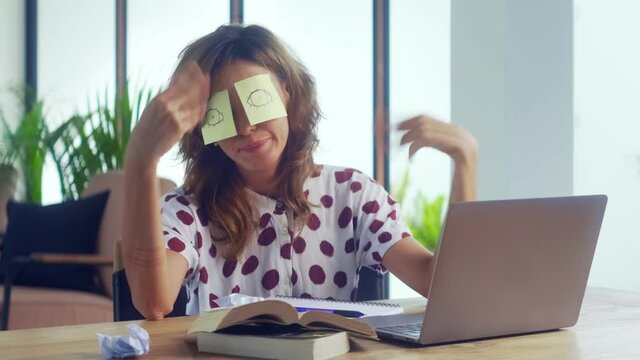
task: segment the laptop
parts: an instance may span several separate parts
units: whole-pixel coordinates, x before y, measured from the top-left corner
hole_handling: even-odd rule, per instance
[[[436,263],[425,312],[416,314],[403,314],[362,318],[374,326],[380,338],[387,338],[424,345],[430,345],[551,330],[572,326],[577,322],[608,197],[602,195],[549,198],[467,202],[450,204],[434,259]]]

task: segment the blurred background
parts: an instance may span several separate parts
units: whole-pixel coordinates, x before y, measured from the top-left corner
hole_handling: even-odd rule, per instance
[[[324,118],[319,127],[320,145],[315,155],[316,162],[357,168],[384,183],[403,202],[404,216],[419,239],[433,248],[447,204],[452,165],[446,155],[423,149],[409,163],[406,148],[398,145],[401,134],[393,129],[402,120],[423,113],[461,125],[477,136],[480,147],[479,178],[480,200],[603,193],[610,197],[590,278],[590,285],[640,291],[640,229],[636,225],[640,195],[640,109],[635,101],[640,97],[640,23],[634,20],[640,9],[640,3],[633,0],[484,0],[396,0],[390,1],[234,0],[2,0],[0,8],[0,108],[10,131],[15,131],[40,101],[39,116],[51,133],[77,116],[98,123],[118,114],[117,88],[122,95],[122,80],[126,78],[132,124],[150,94],[164,88],[182,49],[190,42],[233,20],[267,26],[285,41],[315,77]],[[41,185],[18,183],[18,196],[26,197],[30,187],[40,186],[41,196],[34,201],[49,205],[78,195],[65,188],[64,172],[58,168],[63,154],[44,154]],[[184,169],[173,150],[162,159],[157,174],[182,184]],[[392,277],[390,283],[390,297],[404,297],[416,294]],[[376,121],[388,124],[388,130],[374,125]],[[376,98],[375,89],[383,91],[386,97]],[[108,171],[100,164],[91,171]],[[92,146],[99,148],[104,145],[96,140]]]

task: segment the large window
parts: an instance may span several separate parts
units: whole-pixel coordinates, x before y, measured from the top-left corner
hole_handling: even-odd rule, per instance
[[[213,31],[219,26],[229,21],[229,0],[189,0],[183,1],[161,0],[127,0],[127,18],[127,70],[130,81],[130,89],[160,89],[165,88],[179,57],[178,56],[185,46],[196,39]],[[158,168],[158,175],[172,180],[179,185],[183,182],[184,167],[177,155],[177,145],[161,159]]]
[[[390,176],[392,189],[397,188],[407,168],[410,177],[408,193],[403,204],[403,216],[416,216],[420,204],[416,201],[419,192],[431,200],[440,195],[448,196],[450,188],[451,161],[447,156],[432,149],[421,149],[409,163],[408,158],[408,145],[399,147],[402,132],[395,130],[398,124],[402,121],[420,114],[426,114],[448,122],[450,117],[450,1],[417,1],[413,2],[394,1],[390,3],[390,121],[391,125],[390,142]],[[392,275],[390,281],[390,296],[398,298],[418,295]]]
[[[97,97],[104,98],[105,92],[113,95],[115,74],[115,8],[113,0],[65,0],[47,1],[39,0],[38,5],[38,60],[37,64],[38,82],[38,96],[45,101],[46,118],[50,127],[54,127],[75,113],[84,113],[95,106]],[[43,202],[50,203],[61,200],[58,177],[44,175],[43,180]],[[46,162],[45,174],[55,174],[56,170],[51,162]]]
[[[245,24],[258,24],[266,26],[284,40],[307,67],[316,80],[320,106],[325,117],[321,121],[319,127],[320,144],[315,156],[316,162],[357,168],[373,176],[372,101],[372,2],[368,0],[345,1],[339,0],[320,1],[304,0],[246,0],[244,4]]]

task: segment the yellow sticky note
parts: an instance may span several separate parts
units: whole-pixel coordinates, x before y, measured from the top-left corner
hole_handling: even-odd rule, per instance
[[[209,101],[206,114],[205,116],[206,120],[205,124],[202,128],[202,132],[205,145],[235,136],[237,133],[234,122],[230,103],[228,90],[223,90],[213,94]]]
[[[270,74],[260,74],[242,80],[235,83],[234,85],[249,121],[253,125],[278,118],[287,116],[285,107],[272,81]]]

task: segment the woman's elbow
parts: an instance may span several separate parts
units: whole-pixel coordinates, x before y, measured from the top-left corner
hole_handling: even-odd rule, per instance
[[[143,315],[145,319],[150,320],[160,320],[162,319],[173,310],[173,304],[165,301],[150,300],[146,301],[135,301],[135,298],[133,302],[135,308]]]

